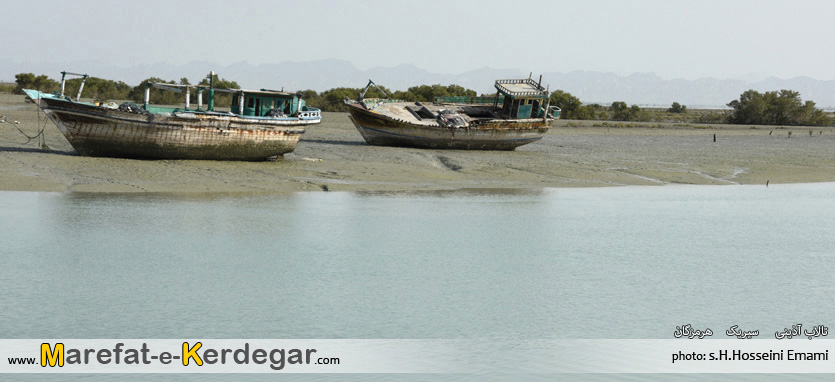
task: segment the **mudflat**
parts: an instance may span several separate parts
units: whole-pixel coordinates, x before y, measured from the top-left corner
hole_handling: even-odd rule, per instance
[[[0,116],[5,115],[7,122],[0,124],[0,191],[230,193],[260,193],[304,191],[394,191],[472,189],[532,189],[550,187],[591,187],[633,185],[697,184],[764,184],[823,182],[835,182],[835,130],[831,127],[798,127],[633,123],[602,126],[601,122],[557,121],[543,139],[511,151],[432,150],[368,146],[344,113],[324,113],[322,123],[308,128],[294,152],[272,162],[235,162],[172,160],[144,160],[84,157],[78,155],[54,125],[20,95],[0,94]],[[35,136],[42,127],[45,135],[45,148],[23,135]]]

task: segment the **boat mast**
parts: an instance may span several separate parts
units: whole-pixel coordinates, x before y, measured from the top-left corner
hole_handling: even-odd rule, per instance
[[[214,86],[213,88],[214,77],[215,73],[211,70],[209,76],[209,89],[208,98],[207,111],[214,111]]]
[[[81,84],[79,88],[76,100],[79,100],[85,83],[88,76],[87,74],[72,73],[70,72],[62,71],[61,88],[60,97],[64,98],[65,84],[65,79],[67,75],[81,76],[82,78]]]
[[[359,97],[360,102],[361,101],[363,100],[366,93],[372,85],[379,91],[388,99],[391,100],[391,96],[390,98],[387,93],[383,91],[379,86],[370,79],[369,78],[369,82],[365,88],[362,92]]]

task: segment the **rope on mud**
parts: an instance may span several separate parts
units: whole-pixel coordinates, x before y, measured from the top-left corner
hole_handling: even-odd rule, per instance
[[[37,117],[37,122],[38,132],[35,136],[30,136],[22,130],[15,123],[15,128],[23,135],[28,139],[24,144],[28,144],[37,138],[37,143],[40,148],[44,150],[50,150],[50,148],[46,145],[45,140],[45,134],[44,134],[46,125],[49,120],[48,118],[41,118],[42,111],[39,106],[36,111]]]
[[[31,136],[27,135],[23,130],[16,126],[14,127],[23,135],[27,138],[27,141],[23,144],[29,144],[32,140],[37,139],[38,139],[38,145],[43,149],[49,149],[49,148],[45,143],[43,135],[44,131],[42,128],[39,131],[35,136]]]

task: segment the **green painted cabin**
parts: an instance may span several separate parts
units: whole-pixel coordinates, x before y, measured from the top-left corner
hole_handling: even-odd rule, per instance
[[[495,84],[497,91],[497,102],[503,98],[502,103],[502,114],[512,119],[544,118],[546,111],[546,107],[548,96],[548,91],[539,84],[531,79],[525,79],[515,80],[497,80]]]
[[[288,116],[295,114],[299,111],[308,111],[304,99],[300,98],[297,94],[260,89],[260,91],[244,90],[236,91],[233,95],[232,104],[231,108],[233,113],[239,114],[245,116],[254,116],[259,117],[266,116],[269,111],[276,108],[281,114]]]

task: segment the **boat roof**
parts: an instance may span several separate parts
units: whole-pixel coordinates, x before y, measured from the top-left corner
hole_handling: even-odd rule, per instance
[[[288,92],[280,91],[265,89],[256,90],[246,89],[235,89],[235,91],[239,91],[249,95],[273,96],[290,97],[294,97],[298,94],[294,92]]]
[[[294,92],[288,92],[266,89],[255,90],[253,89],[229,88],[212,88],[215,92],[238,93],[244,93],[248,95],[265,96],[288,98],[293,98],[298,96],[298,94]],[[179,91],[178,88],[197,88],[205,90],[210,89],[204,85],[188,85],[170,84],[162,82],[156,83],[147,83],[151,86],[168,90]]]
[[[513,98],[547,98],[548,94],[548,91],[532,79],[528,78],[529,79],[512,79],[496,80],[495,86],[497,90],[506,96]]]

